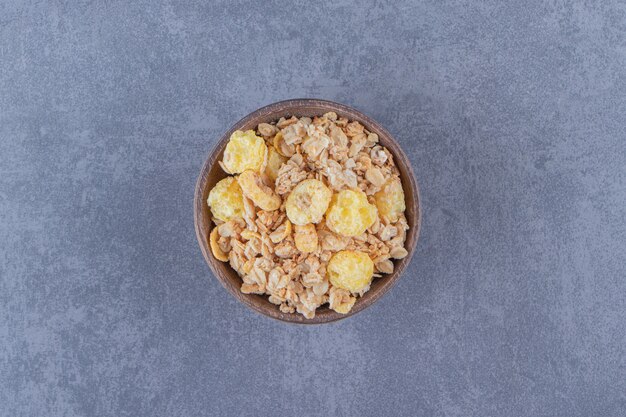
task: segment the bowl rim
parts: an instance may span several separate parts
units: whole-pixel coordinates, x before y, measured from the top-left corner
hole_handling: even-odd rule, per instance
[[[236,299],[257,313],[285,323],[304,324],[324,324],[344,319],[355,315],[363,311],[375,303],[394,287],[412,260],[421,230],[422,217],[421,196],[410,159],[405,154],[397,140],[380,123],[352,107],[347,105],[328,100],[312,98],[298,98],[275,102],[259,108],[243,117],[231,126],[216,142],[210,150],[203,164],[195,185],[194,198],[194,227],[199,245],[204,258],[214,276],[227,291]],[[413,191],[413,198],[410,203],[415,205],[415,223],[409,231],[413,238],[411,246],[406,247],[408,254],[383,284],[368,299],[360,301],[360,297],[348,314],[341,314],[331,310],[324,315],[316,315],[313,319],[308,319],[299,314],[293,313],[283,313],[275,306],[271,309],[264,305],[259,305],[253,301],[258,295],[240,293],[239,288],[234,288],[219,269],[215,267],[213,257],[199,220],[202,215],[203,201],[203,192],[206,185],[205,175],[211,171],[213,164],[217,163],[217,157],[225,146],[231,134],[253,120],[262,118],[277,110],[283,110],[286,115],[303,107],[319,107],[322,112],[334,111],[350,116],[357,116],[360,122],[365,125],[368,130],[377,132],[394,144],[390,150],[396,160],[400,160],[409,180],[409,185],[403,183],[404,190],[408,185]]]

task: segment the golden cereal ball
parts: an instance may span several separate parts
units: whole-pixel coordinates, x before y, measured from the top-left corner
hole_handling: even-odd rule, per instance
[[[396,222],[401,214],[406,210],[404,193],[401,182],[399,178],[395,178],[388,181],[379,192],[374,195],[375,201],[380,215],[386,217],[391,222]]]
[[[269,187],[263,183],[259,174],[251,170],[247,170],[238,175],[238,182],[244,195],[250,199],[254,204],[264,210],[269,211],[277,210],[281,204],[281,198]]]
[[[221,249],[218,242],[219,239],[218,228],[215,226],[210,234],[210,246],[214,257],[220,261],[225,262],[229,260],[228,254],[224,253]]]
[[[267,164],[265,168],[265,172],[269,179],[274,182],[278,176],[278,172],[283,164],[287,161],[287,158],[281,155],[273,146],[268,146],[268,157]]]
[[[286,202],[286,214],[290,221],[295,225],[304,225],[310,223],[319,223],[327,209],[332,196],[332,191],[320,181],[315,179],[309,179],[301,182],[295,187],[289,195]]]
[[[234,132],[231,136],[224,152],[222,164],[223,168],[229,173],[233,174],[240,173],[246,170],[261,171],[267,155],[267,147],[263,138],[257,136],[253,130],[249,130],[244,132],[239,130]]]
[[[336,253],[332,256],[327,266],[327,275],[331,284],[337,287],[356,293],[360,292],[368,287],[372,280],[374,270],[374,266],[373,262],[365,252],[344,250]]]
[[[350,237],[357,236],[365,232],[375,221],[377,217],[377,211],[376,207],[368,202],[366,194],[360,190],[356,189],[354,190],[344,190],[334,195],[332,199],[328,210],[326,214],[326,224],[330,230],[341,235]]]
[[[227,177],[218,182],[209,193],[207,201],[214,218],[225,222],[234,219],[243,217],[244,207],[242,191],[235,177]]]

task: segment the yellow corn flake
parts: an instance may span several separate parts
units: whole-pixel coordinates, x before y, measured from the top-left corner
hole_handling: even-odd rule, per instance
[[[246,170],[261,171],[267,155],[267,147],[263,138],[257,136],[253,130],[249,130],[244,132],[239,130],[234,132],[231,136],[224,152],[222,166],[227,172],[232,174],[241,173]]]
[[[374,195],[376,205],[381,216],[386,218],[391,222],[396,222],[399,218],[399,217],[406,209],[403,189],[399,179],[395,178],[388,181],[379,192]]]
[[[274,182],[278,176],[278,172],[283,164],[287,161],[287,158],[278,153],[276,149],[272,146],[268,146],[268,157],[267,164],[265,168],[265,172],[269,179]]]
[[[296,248],[302,252],[307,253],[314,252],[318,247],[318,238],[315,226],[314,224],[309,224],[302,226],[296,225],[295,227],[294,240]]]
[[[224,222],[243,217],[244,209],[242,191],[238,183],[234,177],[227,177],[218,182],[209,193],[207,201],[212,213],[213,217]]]
[[[287,199],[285,208],[287,216],[294,225],[304,225],[310,223],[319,223],[327,209],[332,196],[332,191],[320,181],[315,179],[309,179],[301,182],[292,190]]]
[[[250,199],[255,205],[264,210],[269,211],[277,210],[281,204],[281,199],[272,189],[263,183],[259,174],[251,170],[247,170],[238,175],[238,182],[244,195]]]
[[[327,267],[327,275],[331,284],[335,286],[352,292],[353,293],[358,293],[368,288],[372,280],[374,269],[374,263],[366,253],[358,251],[352,251],[344,250],[334,254],[330,260]]]
[[[210,234],[209,243],[214,257],[220,261],[225,262],[229,260],[228,254],[224,253],[221,249],[218,243],[219,236],[217,227],[214,227]]]
[[[350,237],[357,236],[365,232],[375,221],[377,217],[377,211],[376,207],[368,202],[367,197],[361,190],[356,189],[354,190],[344,190],[334,195],[330,203],[330,206],[326,214],[326,224],[330,230],[341,235]]]
[[[274,147],[281,155],[286,157],[286,155],[282,155],[281,151],[280,150],[281,146],[281,142],[283,138],[282,133],[279,131],[274,137],[273,141],[273,145]]]

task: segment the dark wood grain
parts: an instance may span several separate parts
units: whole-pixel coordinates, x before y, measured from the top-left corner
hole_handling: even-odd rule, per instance
[[[418,187],[409,160],[391,134],[374,120],[352,108],[335,102],[315,99],[295,99],[275,103],[259,109],[243,118],[229,129],[220,139],[215,147],[210,153],[201,171],[196,184],[194,200],[194,219],[197,238],[203,255],[215,276],[234,297],[257,312],[275,319],[292,323],[313,324],[327,323],[345,318],[360,312],[380,299],[398,280],[408,265],[415,250],[421,226],[421,211]],[[210,190],[217,182],[227,176],[217,163],[221,158],[229,138],[235,130],[255,129],[259,123],[275,121],[283,116],[317,116],[332,111],[351,120],[359,121],[370,131],[378,134],[380,143],[392,153],[400,173],[406,200],[406,215],[410,228],[407,233],[405,246],[409,256],[394,262],[394,273],[374,279],[369,291],[357,300],[351,311],[345,315],[337,313],[326,306],[319,307],[313,319],[307,319],[299,314],[286,314],[281,312],[276,305],[270,303],[267,296],[244,294],[240,292],[241,278],[228,264],[216,260],[211,253],[208,237],[213,226],[206,201]]]

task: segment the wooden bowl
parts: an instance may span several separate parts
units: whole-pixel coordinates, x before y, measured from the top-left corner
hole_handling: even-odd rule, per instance
[[[421,217],[418,187],[409,160],[389,132],[371,118],[348,106],[329,101],[314,99],[295,99],[275,103],[256,110],[233,125],[220,139],[203,166],[195,188],[194,207],[195,230],[200,247],[206,261],[214,274],[223,286],[237,299],[257,312],[275,319],[288,322],[308,324],[326,323],[342,319],[360,312],[378,300],[394,285],[410,262],[419,236]],[[392,153],[400,173],[406,200],[406,216],[410,227],[408,231],[405,246],[409,254],[403,259],[394,261],[394,272],[373,280],[370,290],[358,299],[349,314],[340,314],[330,309],[325,305],[317,309],[315,317],[308,319],[299,314],[282,313],[277,306],[269,302],[267,295],[242,294],[240,290],[242,280],[229,264],[218,261],[213,257],[208,240],[213,225],[207,203],[208,193],[217,182],[227,176],[218,163],[222,158],[225,147],[232,133],[237,130],[255,129],[259,123],[276,121],[283,116],[318,116],[333,110],[337,115],[358,121],[370,131],[378,134],[380,143]]]

